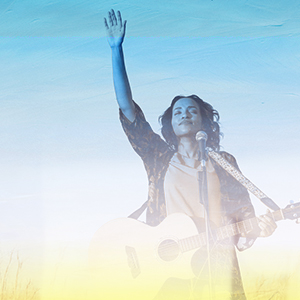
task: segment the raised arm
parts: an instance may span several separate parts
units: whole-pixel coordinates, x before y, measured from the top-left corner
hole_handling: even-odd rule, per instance
[[[135,107],[132,99],[132,95],[130,86],[126,71],[124,58],[122,44],[124,40],[125,34],[126,25],[126,21],[122,22],[121,13],[118,10],[117,17],[113,9],[108,14],[108,21],[104,17],[104,21],[107,33],[107,39],[112,51],[112,56],[113,78],[115,91],[117,100],[120,108],[125,116],[132,122],[134,121],[135,117]]]

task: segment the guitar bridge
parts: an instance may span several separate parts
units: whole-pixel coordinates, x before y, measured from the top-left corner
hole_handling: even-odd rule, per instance
[[[132,277],[135,278],[141,273],[141,272],[137,256],[135,248],[129,246],[125,246],[125,249],[127,256],[128,265],[131,270]]]

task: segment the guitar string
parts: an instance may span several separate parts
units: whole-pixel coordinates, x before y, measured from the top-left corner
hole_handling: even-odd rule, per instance
[[[185,252],[198,247],[206,244],[206,239],[204,233],[199,233],[201,234],[197,235],[178,240],[171,240],[175,243],[165,244],[159,246],[159,253],[167,254],[169,251],[173,251],[178,249],[178,245],[181,251]],[[224,227],[217,228],[215,231],[216,237],[217,235],[217,240],[220,240],[228,238],[242,232],[247,232],[253,229],[252,221],[257,219],[255,217],[250,219],[228,225]],[[244,225],[242,230],[239,225]],[[232,233],[230,234],[229,229]],[[224,234],[224,229],[226,231]]]
[[[178,240],[179,241],[173,240],[174,244],[166,244],[162,246],[159,246],[160,253],[166,254],[171,251],[177,250],[179,245],[179,249],[183,252],[185,252],[198,247],[202,245],[204,246],[207,238],[203,238],[205,233],[201,233],[197,235]],[[244,232],[248,232],[254,229],[254,221],[257,226],[257,217],[246,219],[246,220],[227,225],[227,226],[217,228],[215,231],[216,237],[217,235],[217,240],[221,240],[238,234]],[[271,213],[272,218],[276,221],[283,219],[281,216],[281,209],[280,211],[272,212]],[[294,210],[294,208],[287,207],[285,210],[286,213],[290,212]],[[230,234],[229,229],[232,233]],[[226,233],[223,231],[226,230]]]

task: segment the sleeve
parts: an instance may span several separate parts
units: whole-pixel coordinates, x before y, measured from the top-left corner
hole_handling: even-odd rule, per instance
[[[246,188],[234,178],[231,175],[227,174],[229,183],[227,186],[228,189],[226,193],[230,195],[229,199],[232,199],[232,206],[231,204],[228,212],[227,210],[227,215],[232,222],[236,222],[243,221],[247,219],[255,217],[255,213],[254,208],[251,202],[249,194]],[[251,235],[246,237],[237,236],[234,240],[236,247],[239,251],[243,251],[251,247],[254,243],[257,236]],[[222,155],[228,162],[241,172],[238,166],[236,159],[231,155],[229,153],[223,152]]]
[[[140,107],[135,103],[135,120],[131,123],[124,115],[121,110],[119,110],[120,116],[120,120],[124,131],[127,136],[130,143],[135,151],[142,159],[146,164],[151,162],[155,156],[159,156],[169,150],[166,142],[157,134],[153,132],[152,128],[146,120],[144,115]]]

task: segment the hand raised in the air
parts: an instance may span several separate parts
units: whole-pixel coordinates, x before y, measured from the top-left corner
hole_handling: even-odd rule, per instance
[[[120,46],[123,42],[125,34],[126,24],[126,19],[123,23],[120,11],[117,12],[117,17],[113,9],[112,10],[108,12],[108,22],[106,18],[104,18],[104,23],[106,28],[107,34],[108,44],[109,42],[110,47],[116,47]]]

